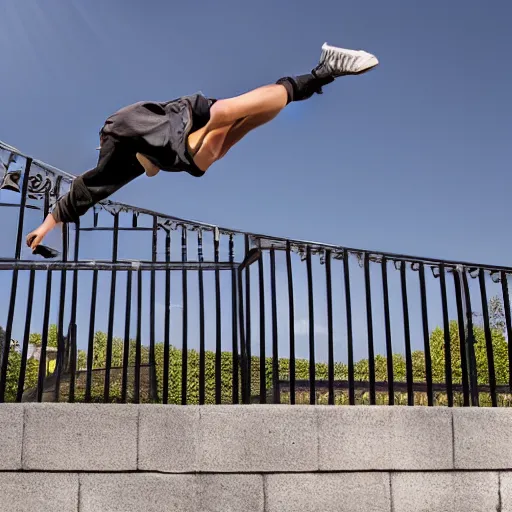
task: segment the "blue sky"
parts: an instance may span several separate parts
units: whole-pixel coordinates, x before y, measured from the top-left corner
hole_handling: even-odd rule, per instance
[[[141,178],[116,194],[113,199],[176,215],[245,230],[356,247],[512,266],[512,240],[507,236],[509,224],[512,71],[508,64],[512,42],[509,24],[512,5],[504,0],[487,3],[473,0],[444,2],[354,1],[312,3],[301,0],[263,1],[252,3],[230,1],[181,3],[154,0],[87,0],[0,0],[0,139],[30,154],[76,175],[95,166],[98,131],[106,117],[120,107],[139,100],[165,100],[200,91],[211,97],[229,97],[276,80],[283,75],[306,73],[317,63],[322,42],[371,51],[378,56],[382,65],[367,75],[342,79],[326,88],[324,95],[287,107],[273,122],[252,133],[201,179],[162,172],[156,179]],[[9,233],[9,219],[1,219],[0,228]],[[0,300],[5,302],[8,293],[5,285]],[[133,257],[129,245],[123,257]]]

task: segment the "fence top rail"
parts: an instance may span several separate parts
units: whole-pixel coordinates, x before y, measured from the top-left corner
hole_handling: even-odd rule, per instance
[[[73,261],[27,261],[10,259],[6,260],[0,259],[0,270],[46,270],[50,271],[57,270],[86,270],[111,271],[115,270],[122,271],[149,271],[154,270],[158,271],[167,270],[232,270],[237,268],[238,263],[222,262],[200,262],[196,261],[182,262],[160,262],[138,261],[124,261],[112,262],[108,261],[88,260],[75,262]]]
[[[480,269],[494,273],[501,272],[512,273],[512,267],[426,257],[414,256],[396,253],[354,248],[331,244],[304,240],[292,239],[242,231],[237,229],[228,228],[189,219],[185,219],[122,203],[106,200],[99,203],[101,208],[113,215],[122,212],[131,213],[135,215],[145,215],[158,218],[158,226],[164,229],[173,230],[183,226],[194,231],[202,230],[213,231],[216,237],[222,234],[247,236],[253,245],[262,249],[269,249],[284,250],[288,248],[300,254],[309,249],[313,254],[329,252],[335,257],[342,258],[344,254],[353,254],[357,256],[370,255],[370,260],[379,261],[383,259],[396,262],[405,262],[413,264],[421,264],[431,267],[437,267],[443,265],[451,269],[463,268],[467,270]],[[67,182],[73,181],[75,176],[29,156],[0,140],[0,150],[5,150],[24,158],[31,159],[33,163],[43,170],[60,177]],[[62,264],[56,262],[51,264],[42,262],[37,268]],[[0,259],[0,269],[6,269],[5,264],[10,261]],[[201,268],[205,269],[214,264],[204,263]],[[127,269],[128,263],[122,263],[123,269]],[[93,261],[88,266],[83,268],[92,268]],[[18,263],[28,265],[27,261]],[[179,268],[185,268],[181,263]],[[12,264],[9,268],[13,268]],[[108,263],[98,262],[104,264]]]

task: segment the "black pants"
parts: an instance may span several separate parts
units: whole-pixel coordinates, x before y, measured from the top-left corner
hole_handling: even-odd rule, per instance
[[[102,135],[101,147],[97,166],[78,177],[73,181],[69,192],[58,201],[53,212],[53,216],[57,222],[75,222],[93,206],[100,201],[105,199],[146,171],[136,158],[137,148],[129,139],[120,139],[110,135]]]
[[[142,138],[120,137],[110,133],[106,134],[102,132],[101,139],[101,147],[98,162],[95,168],[86,172],[74,180],[69,193],[62,197],[54,208],[53,215],[57,222],[75,222],[93,206],[99,202],[107,198],[145,172],[143,167],[135,157],[138,152],[147,155],[150,160],[153,155],[158,162],[165,161],[168,154],[166,148],[152,148],[145,143]],[[187,131],[174,134],[174,138],[170,142],[173,149],[170,154],[172,159],[171,165],[164,166],[164,170],[177,172],[184,171],[195,177],[202,177],[205,173],[197,167],[188,151],[186,146],[188,134],[201,128],[207,123],[210,117],[209,110],[216,100],[210,99],[200,95],[194,95],[178,100],[189,102],[192,118]]]
[[[85,173],[81,176],[84,184],[88,190],[92,200],[96,203],[108,197],[121,188],[140,176],[146,171],[136,158],[137,148],[137,144],[128,139],[119,139],[111,135],[107,135],[102,137],[101,147],[97,166],[93,169]]]

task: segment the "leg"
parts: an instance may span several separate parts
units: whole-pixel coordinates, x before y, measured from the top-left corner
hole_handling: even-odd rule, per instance
[[[225,138],[219,157],[219,159],[223,158],[229,150],[232,147],[251,131],[260,126],[270,121],[276,117],[279,111],[275,111],[246,117],[236,122],[230,129]]]
[[[305,100],[322,91],[322,87],[334,81],[339,76],[364,73],[379,63],[373,55],[360,51],[345,50],[324,44],[319,65],[310,74],[281,78],[277,83],[262,87],[236,97],[217,101],[210,109],[210,119],[204,127],[190,134],[187,139],[188,149],[199,169],[206,171],[210,165],[223,156],[238,141],[251,130],[275,117],[289,102]]]
[[[212,163],[224,157],[231,147],[237,143],[249,132],[273,119],[280,111],[275,111],[246,117],[237,121],[232,124],[217,128],[208,133],[205,139],[206,143],[201,148],[194,157],[194,162],[200,169],[207,170]],[[206,149],[211,147],[219,148],[218,151],[213,152]]]
[[[201,170],[206,171],[212,163],[224,156],[230,148],[251,130],[273,119],[283,109],[287,102],[287,93],[285,87],[273,83],[273,85],[260,88],[238,97],[230,99],[217,101],[211,109],[211,119],[204,127],[189,135],[188,140],[189,151],[194,155],[194,162]]]
[[[210,120],[204,127],[190,134],[188,138],[188,143],[189,149],[194,156],[196,154],[208,135],[217,129],[231,126],[239,120],[254,115],[265,114],[269,112],[276,112],[276,115],[287,104],[287,92],[284,86],[277,84],[273,84],[258,88],[249,92],[233,98],[219,100],[210,108]]]

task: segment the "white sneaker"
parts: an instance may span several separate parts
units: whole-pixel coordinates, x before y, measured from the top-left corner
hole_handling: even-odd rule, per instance
[[[354,50],[338,48],[324,43],[322,47],[322,51],[319,64],[312,72],[316,76],[320,78],[325,78],[330,77],[334,78],[346,75],[353,75],[362,74],[377,66],[379,62],[375,56],[367,52],[360,50]]]

